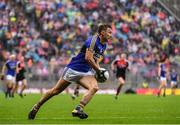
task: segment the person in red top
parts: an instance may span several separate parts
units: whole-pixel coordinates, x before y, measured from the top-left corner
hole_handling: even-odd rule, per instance
[[[122,87],[125,83],[125,79],[126,69],[127,69],[129,64],[127,60],[126,59],[126,54],[122,53],[121,55],[116,57],[116,59],[112,62],[111,67],[114,73],[116,73],[116,76],[119,82],[119,84],[117,88],[117,93],[116,91],[115,99],[117,99],[120,92],[122,88]]]

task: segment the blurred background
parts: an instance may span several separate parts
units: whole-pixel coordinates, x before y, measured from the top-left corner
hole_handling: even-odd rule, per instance
[[[127,83],[123,90],[140,88],[144,87],[155,88],[159,86],[157,78],[157,64],[160,57],[161,53],[165,53],[168,57],[169,67],[174,68],[180,74],[180,0],[0,0],[0,72],[3,65],[11,53],[16,54],[17,58],[23,55],[25,57],[27,73],[26,74],[29,88],[50,88],[56,83],[60,76],[65,65],[70,61],[71,57],[75,55],[81,47],[87,37],[94,34],[99,23],[107,23],[111,24],[113,31],[114,39],[108,43],[108,47],[103,61],[101,65],[109,70],[110,74],[110,78],[107,82],[107,84],[100,84],[100,89],[112,89],[117,87],[117,81],[111,69],[110,65],[117,55],[124,52],[128,55],[128,59],[130,62],[130,69],[127,73]]]

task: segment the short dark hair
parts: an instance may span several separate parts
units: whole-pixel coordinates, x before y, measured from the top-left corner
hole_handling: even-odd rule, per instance
[[[100,24],[98,27],[98,33],[100,33],[104,30],[107,30],[107,28],[111,28],[112,27],[108,24]]]

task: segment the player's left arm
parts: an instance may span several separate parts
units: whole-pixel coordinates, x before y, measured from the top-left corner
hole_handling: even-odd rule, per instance
[[[111,64],[111,68],[114,72],[115,68],[116,62],[118,60],[114,59]]]

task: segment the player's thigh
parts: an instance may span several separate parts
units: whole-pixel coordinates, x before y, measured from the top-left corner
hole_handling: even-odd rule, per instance
[[[87,89],[95,88],[99,88],[98,87],[97,81],[93,75],[89,75],[82,77],[78,82],[80,85]]]
[[[166,80],[162,80],[161,83],[162,86],[166,86]]]
[[[15,88],[17,89],[19,86],[18,80],[17,82],[16,80]]]
[[[6,85],[11,88],[12,86],[13,88],[13,82],[10,80],[6,80]]]
[[[171,88],[175,87],[174,86],[173,82],[171,82]]]
[[[24,79],[23,78],[22,83],[24,86],[27,86],[27,81],[28,80]]]
[[[118,79],[120,83],[121,84],[125,84],[125,79],[123,77],[119,77]]]
[[[63,79],[59,79],[59,80],[56,84],[52,89],[54,91],[61,92],[68,87],[71,83]]]
[[[16,83],[12,82],[12,86],[15,91],[16,88]]]

